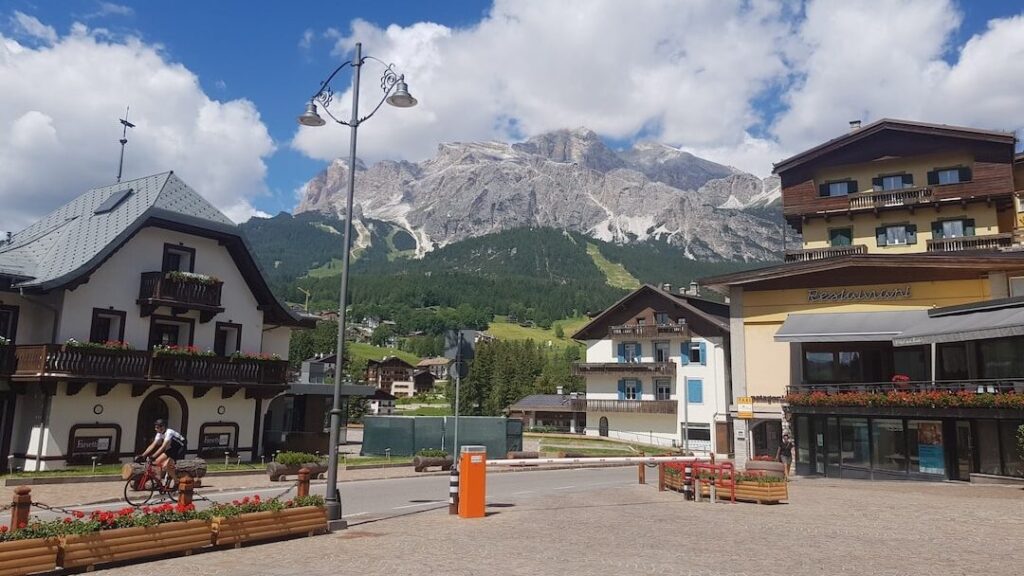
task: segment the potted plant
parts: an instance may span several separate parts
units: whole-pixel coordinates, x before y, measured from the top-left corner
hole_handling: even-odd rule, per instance
[[[184,346],[174,345],[164,345],[160,344],[153,347],[153,356],[158,357],[183,356],[196,357],[212,357],[217,355],[213,350],[205,350],[193,345]]]
[[[59,541],[50,530],[33,525],[10,528],[5,525],[0,525],[0,576],[18,576],[38,572],[50,571],[56,568]]]
[[[276,455],[274,461],[267,464],[267,472],[270,480],[275,481],[281,480],[285,476],[296,476],[301,468],[309,469],[312,477],[316,477],[327,472],[326,462],[320,455],[301,452],[281,452]]]
[[[710,497],[710,484],[715,483],[717,499],[731,499],[732,494],[731,483],[735,483],[735,499],[739,501],[746,501],[760,503],[777,503],[784,500],[788,500],[788,484],[784,477],[755,471],[743,472],[726,472],[720,476],[706,470],[699,470],[697,477],[700,482],[701,496]]]
[[[85,342],[79,341],[73,338],[67,339],[64,345],[66,349],[79,349],[102,350],[127,351],[134,350],[133,346],[127,341],[109,340],[102,342]]]
[[[450,470],[453,465],[453,458],[446,451],[437,449],[422,449],[413,457],[413,464],[415,472],[421,472],[432,466],[440,466],[442,470],[446,471]]]
[[[220,280],[214,276],[190,272],[174,271],[166,273],[166,278],[171,282],[195,284],[210,286],[220,283]]]
[[[217,504],[211,507],[209,511],[213,516],[213,541],[216,546],[233,545],[237,547],[246,542],[274,539],[299,535],[311,535],[326,532],[327,528],[326,514],[323,508],[324,500],[319,496],[306,496],[284,501],[276,500],[262,501],[258,495],[234,501],[230,504]]]
[[[230,355],[231,361],[250,360],[261,360],[276,361],[281,360],[281,356],[275,353],[264,353],[242,352],[236,352]]]

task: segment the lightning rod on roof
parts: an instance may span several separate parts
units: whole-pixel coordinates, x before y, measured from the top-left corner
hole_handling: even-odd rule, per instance
[[[119,141],[121,145],[119,164],[117,177],[117,181],[119,184],[122,178],[124,154],[125,146],[128,142],[127,137],[127,128],[135,128],[135,125],[128,121],[128,114],[131,106],[126,107],[126,113],[124,119],[119,119],[120,123],[123,127],[122,137]]]

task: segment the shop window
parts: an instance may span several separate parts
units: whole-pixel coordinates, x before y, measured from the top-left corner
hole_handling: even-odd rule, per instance
[[[898,472],[906,472],[907,462],[905,430],[901,419],[875,419],[872,423],[874,448],[873,457],[873,465],[875,469]]]
[[[994,420],[975,420],[975,427],[977,438],[977,449],[979,460],[979,472],[983,474],[1000,475],[1002,471],[999,441],[998,421]]]
[[[691,404],[703,404],[703,383],[702,379],[686,378],[687,394],[687,402]]]
[[[93,309],[92,320],[90,332],[90,342],[100,343],[114,340],[123,341],[124,339],[126,312],[109,309]]]
[[[671,400],[671,381],[668,379],[655,379],[656,397],[657,400]]]
[[[853,233],[851,228],[840,228],[829,230],[829,236],[830,246],[835,247],[843,247],[852,245]]]
[[[1019,426],[1024,425],[1024,421],[1000,421],[1001,443],[1004,467],[1003,474],[1009,476],[1024,476],[1024,462],[1018,449],[1016,438],[1017,430]]]
[[[661,341],[661,342],[654,342],[654,360],[657,362],[670,362],[670,342]]]
[[[803,464],[810,464],[811,447],[810,418],[806,416],[796,416],[796,434],[797,462]]]
[[[849,467],[870,468],[870,463],[868,428],[867,418],[841,418],[840,423],[841,449],[842,466]]]
[[[898,225],[889,225],[876,228],[876,242],[879,247],[890,246],[913,245],[917,243],[917,229],[916,225],[910,224],[900,224]]]
[[[910,469],[911,473],[938,475],[945,475],[945,460],[942,421],[909,420],[908,425],[908,434],[910,458]]]

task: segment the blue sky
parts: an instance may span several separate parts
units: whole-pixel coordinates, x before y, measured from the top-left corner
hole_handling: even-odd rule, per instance
[[[174,168],[234,218],[294,208],[297,190],[331,159],[347,151],[347,133],[338,127],[312,132],[297,131],[294,116],[355,38],[364,41],[364,49],[410,72],[410,87],[423,105],[408,111],[386,109],[361,129],[360,157],[423,159],[442,141],[526,137],[547,130],[586,124],[616,146],[627,146],[639,137],[655,139],[766,176],[772,162],[836,134],[850,120],[894,116],[1012,130],[1024,128],[1024,108],[1018,104],[1024,65],[1012,55],[1024,53],[1024,2],[919,0],[783,1],[756,0],[629,3],[605,2],[359,1],[305,5],[280,2],[129,2],[8,0],[0,3],[0,34],[8,43],[8,58],[0,51],[0,79],[18,79],[21,97],[0,104],[0,140],[27,142],[23,150],[0,150],[11,184],[0,184],[0,199],[14,202],[6,223],[0,214],[0,229],[16,228],[87,186],[102,184],[116,162],[119,112],[129,103],[141,126],[129,138],[128,171]],[[49,153],[67,162],[69,175],[48,175],[30,160]],[[65,191],[24,199],[38,180]],[[346,75],[336,83],[339,114],[348,100]],[[837,87],[848,79],[834,70],[850,69],[848,90]],[[367,67],[365,80],[372,87],[378,74]],[[37,146],[44,136],[55,139],[48,148]],[[49,65],[60,74],[42,75]],[[37,68],[39,79],[24,76]]]

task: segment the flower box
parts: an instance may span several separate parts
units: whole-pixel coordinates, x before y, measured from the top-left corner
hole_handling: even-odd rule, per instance
[[[226,518],[218,517],[213,520],[214,545],[232,545],[239,546],[244,543],[283,538],[300,535],[311,535],[327,532],[327,520],[325,510],[318,506],[304,506],[279,510],[248,513]]]
[[[755,502],[760,504],[771,503],[777,503],[788,499],[788,486],[787,482],[772,483],[748,481],[737,481],[735,488],[735,497],[737,501]],[[731,496],[730,488],[718,484],[716,495],[719,500],[729,500]],[[702,497],[710,497],[710,486],[708,481],[701,481],[700,488]]]
[[[90,568],[99,564],[177,553],[190,554],[192,550],[202,548],[211,544],[211,523],[206,520],[190,520],[182,522],[173,522],[152,526],[110,529],[87,534],[69,535],[61,538],[59,564],[65,569],[86,567]]]
[[[20,576],[40,572],[53,571],[57,565],[58,547],[58,540],[51,538],[32,538],[34,539],[16,540],[0,542],[0,576]]]

